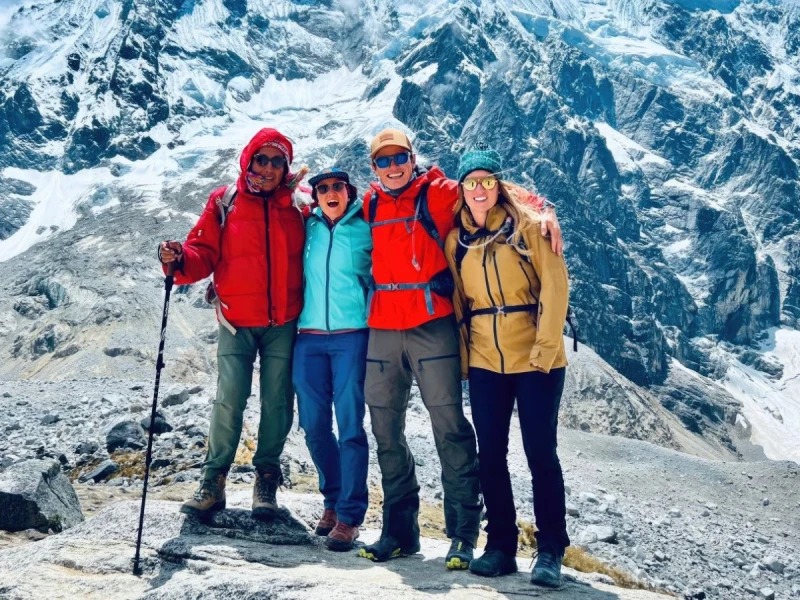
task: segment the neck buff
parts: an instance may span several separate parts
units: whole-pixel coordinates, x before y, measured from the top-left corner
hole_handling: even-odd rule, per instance
[[[262,191],[262,186],[264,182],[263,176],[258,175],[249,169],[245,176],[245,181],[249,192],[255,195],[266,197],[272,194],[274,190],[267,192]]]

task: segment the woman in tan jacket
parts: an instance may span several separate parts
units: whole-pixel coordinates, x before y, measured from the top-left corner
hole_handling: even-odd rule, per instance
[[[567,363],[562,334],[568,307],[568,276],[563,258],[552,252],[549,241],[541,235],[538,214],[531,204],[517,199],[518,188],[503,183],[497,176],[503,169],[498,152],[482,148],[464,153],[459,164],[459,200],[456,206],[456,228],[447,236],[445,252],[456,283],[454,305],[461,324],[462,375],[469,379],[472,414],[479,447],[480,480],[487,512],[488,541],[484,554],[470,563],[471,572],[485,576],[496,576],[515,572],[518,529],[507,458],[510,422],[516,400],[524,447],[532,478],[539,555],[531,577],[533,583],[557,588],[561,582],[560,567],[565,548],[569,545],[565,517],[565,496],[562,470],[556,453],[558,412]]]

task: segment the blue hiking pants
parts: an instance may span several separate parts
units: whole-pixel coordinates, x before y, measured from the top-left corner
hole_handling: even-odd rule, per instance
[[[320,490],[324,497],[324,506],[335,510],[339,520],[350,525],[361,525],[368,505],[367,475],[369,459],[368,441],[363,426],[365,413],[364,386],[367,347],[369,332],[365,329],[350,332],[326,334],[299,333],[294,351],[293,382],[297,396],[300,427],[305,431],[306,443],[318,472]],[[333,431],[333,414],[335,410],[338,440]]]

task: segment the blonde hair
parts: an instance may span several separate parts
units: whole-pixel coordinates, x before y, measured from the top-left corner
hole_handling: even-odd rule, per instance
[[[531,194],[523,187],[510,182],[505,182],[497,178],[498,184],[498,197],[497,204],[502,205],[512,220],[513,224],[512,232],[508,236],[506,241],[522,254],[529,256],[531,252],[522,241],[522,234],[530,229],[539,225],[542,220],[541,211],[532,205],[529,200]],[[461,214],[464,207],[469,211],[463,192],[463,187],[459,183],[458,190],[458,199],[454,208],[455,215],[454,220],[457,227],[461,225]]]

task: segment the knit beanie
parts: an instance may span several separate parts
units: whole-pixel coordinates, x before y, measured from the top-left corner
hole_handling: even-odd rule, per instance
[[[460,184],[466,177],[470,173],[477,170],[485,170],[495,174],[502,172],[502,161],[499,153],[484,144],[479,144],[478,146],[465,152],[460,158],[458,169],[458,180]]]

